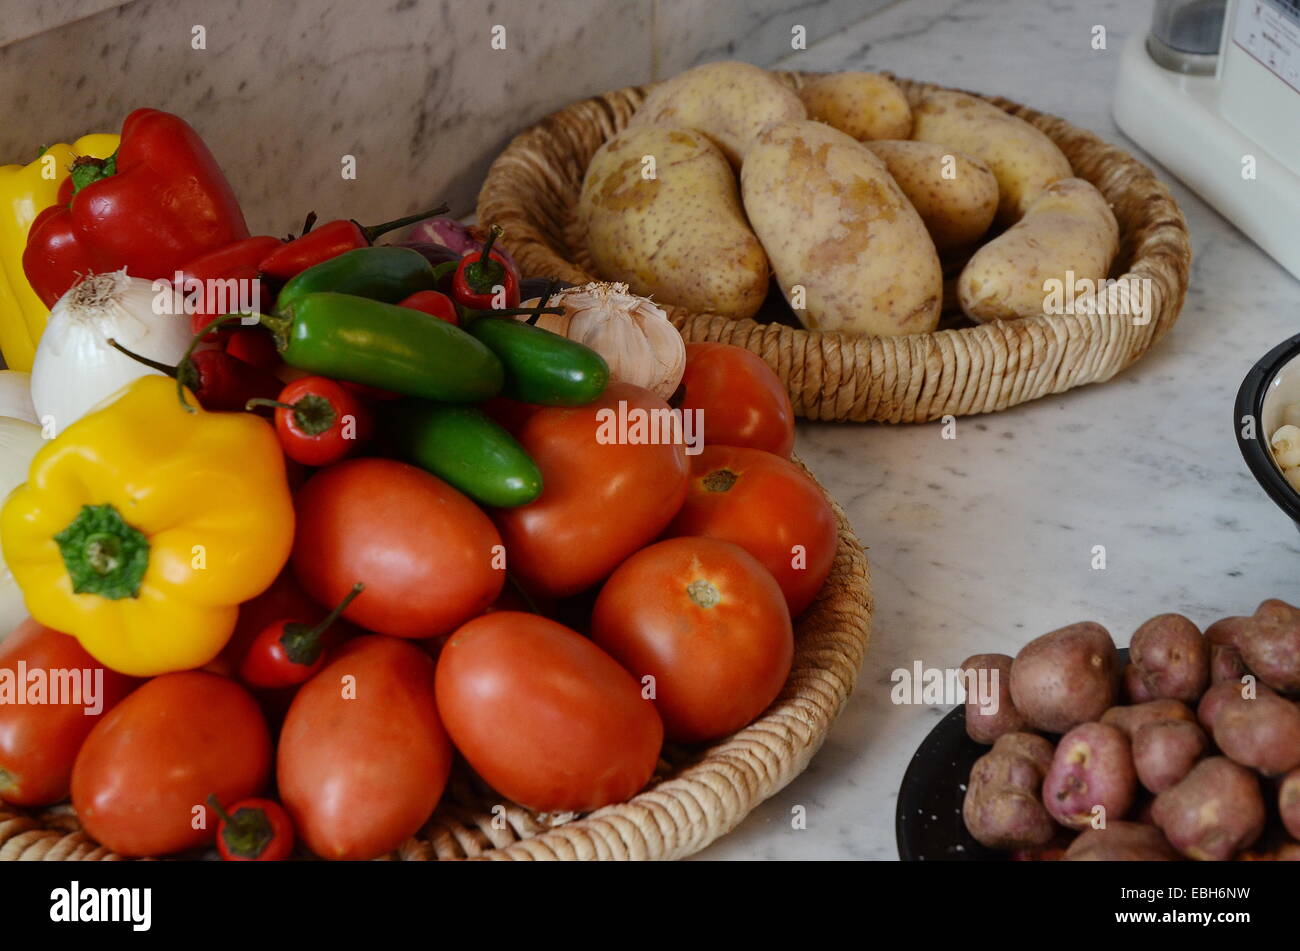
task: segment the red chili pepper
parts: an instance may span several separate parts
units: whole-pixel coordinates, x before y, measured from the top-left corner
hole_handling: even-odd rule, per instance
[[[204,409],[215,411],[242,411],[249,401],[278,393],[283,385],[273,374],[244,362],[219,349],[188,352],[177,366],[170,366],[132,352],[110,338],[108,343],[120,352],[143,364],[172,377],[192,391]]]
[[[453,300],[444,294],[437,291],[426,290],[417,292],[399,302],[399,306],[410,308],[426,313],[457,326],[460,326],[460,316]]]
[[[240,327],[232,331],[225,344],[225,351],[232,356],[248,364],[273,373],[283,363],[270,333],[258,327]]]
[[[365,398],[383,402],[395,400],[402,398],[402,394],[392,391],[382,389],[364,384],[347,381],[338,381],[345,388]]]
[[[290,619],[278,619],[261,631],[250,646],[240,665],[239,672],[240,679],[250,686],[261,688],[277,688],[294,686],[305,682],[323,665],[327,634],[331,626],[348,606],[364,589],[364,585],[358,581],[347,595],[319,624],[313,626],[300,620]]]
[[[225,861],[284,861],[292,854],[295,838],[293,823],[283,807],[272,800],[257,798],[244,799],[232,805],[228,811],[222,807],[214,795],[209,795],[207,803],[219,818],[216,834],[216,842],[219,855]]]
[[[306,465],[323,466],[337,462],[367,441],[373,428],[371,415],[354,393],[335,381],[321,376],[309,376],[291,382],[282,389],[276,399],[250,399],[246,405],[249,410],[257,406],[275,406],[275,425],[283,451],[289,458]]]
[[[455,272],[452,283],[452,294],[456,301],[466,307],[481,310],[516,308],[520,302],[519,281],[503,257],[492,251],[493,244],[503,233],[501,228],[494,225],[490,230],[488,238],[481,251],[470,251],[463,256]],[[497,300],[498,287],[504,291],[504,298]]]
[[[314,214],[309,217],[303,235],[268,254],[260,263],[260,269],[264,274],[286,281],[308,268],[350,250],[371,246],[379,236],[402,227],[445,213],[448,209],[445,205],[435,209],[369,227],[362,226],[354,220],[335,220],[313,228]]]
[[[218,317],[238,311],[240,303],[248,303],[252,311],[257,312],[262,304],[270,306],[273,296],[263,287],[259,272],[259,264],[265,256],[284,244],[282,240],[273,236],[260,235],[244,239],[201,255],[180,269],[178,277],[167,276],[180,284],[176,289],[187,303],[192,302],[194,308],[191,318],[192,331],[198,333]]]
[[[44,210],[33,223],[23,257],[25,275],[44,303],[51,307],[82,275],[126,268],[132,276],[151,280],[172,276],[175,271],[206,252],[248,238],[248,230],[234,193],[206,145],[192,128],[179,117],[153,109],[137,109],[125,118],[119,150],[107,160],[81,157],[74,164],[72,202]]]

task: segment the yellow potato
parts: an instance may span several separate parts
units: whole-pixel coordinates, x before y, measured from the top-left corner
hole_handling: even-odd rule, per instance
[[[929,93],[913,111],[913,139],[937,144],[972,155],[986,163],[997,179],[1000,195],[997,222],[1005,226],[1016,222],[1043,190],[1053,182],[1073,175],[1069,161],[1052,140],[1032,125],[979,98],[963,93],[942,90]]]
[[[823,123],[807,120],[784,123],[764,131],[742,166],[741,182],[745,211],[772,262],[783,293],[806,328],[889,335],[933,331],[939,319],[942,283],[939,258],[921,219],[879,159],[861,143]]]
[[[839,72],[819,77],[801,88],[799,94],[810,118],[822,121],[860,141],[883,139],[905,139],[911,136],[912,116],[906,96],[898,86],[885,76],[866,72]]]
[[[957,293],[962,310],[968,317],[981,322],[1018,319],[1043,314],[1054,280],[1071,289],[1081,280],[1096,282],[1106,278],[1119,246],[1119,229],[1114,216],[1103,195],[1086,180],[1069,178],[1052,183],[1029,208],[1020,221],[974,254],[958,278]]]
[[[904,140],[881,140],[863,143],[884,161],[891,175],[919,213],[941,254],[973,244],[989,229],[998,205],[997,181],[988,166],[977,158],[930,143]]]
[[[720,147],[731,164],[738,168],[745,153],[763,128],[776,122],[806,118],[805,110],[797,95],[773,75],[762,69],[744,62],[722,61],[702,65],[683,72],[655,87],[629,122],[629,128],[648,124],[682,126],[704,133]]]
[[[605,143],[594,156],[584,178],[578,212],[596,270],[603,279],[627,283],[634,293],[695,310],[740,318],[752,316],[762,304],[768,288],[769,266],[763,249],[746,220],[733,171],[719,149],[702,133],[682,128],[647,126],[624,131]]]

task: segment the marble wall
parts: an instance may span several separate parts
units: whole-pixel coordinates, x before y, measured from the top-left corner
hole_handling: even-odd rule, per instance
[[[379,221],[448,200],[456,213],[470,213],[486,167],[513,134],[557,108],[586,95],[669,75],[698,62],[733,57],[765,65],[790,52],[793,26],[805,26],[809,45],[889,4],[890,0],[373,0],[221,0],[42,0],[41,9],[0,37],[0,162],[27,161],[42,143],[68,140],[85,131],[113,131],[130,109],[146,104],[180,113],[200,131],[231,178],[255,231],[295,231],[307,211]],[[356,180],[342,177],[344,155],[356,157]]]

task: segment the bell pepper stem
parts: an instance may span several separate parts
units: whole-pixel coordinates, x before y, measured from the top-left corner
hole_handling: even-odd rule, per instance
[[[178,373],[178,367],[153,360],[135,352],[122,345],[113,338],[107,338],[106,343],[129,358],[175,379]]]
[[[358,225],[368,242],[373,244],[375,239],[387,233],[432,217],[446,213],[449,209],[445,203],[436,208],[369,227]]]
[[[90,156],[79,156],[75,158],[71,166],[70,177],[73,183],[73,191],[74,195],[83,188],[98,181],[116,174],[117,153],[115,152],[107,158],[101,159]]]

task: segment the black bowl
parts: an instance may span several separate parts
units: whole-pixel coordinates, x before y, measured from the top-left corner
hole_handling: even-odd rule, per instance
[[[962,816],[962,805],[971,768],[991,747],[970,740],[965,729],[964,707],[958,706],[944,717],[924,739],[910,762],[901,783],[896,808],[896,839],[900,860],[907,861],[1002,861],[1011,859],[1011,852],[991,850],[977,842],[966,829]],[[1128,648],[1119,650],[1121,667],[1128,662]],[[1060,737],[1048,736],[1054,744]]]
[[[1237,394],[1233,424],[1238,445],[1247,466],[1266,493],[1300,528],[1300,494],[1289,484],[1274,460],[1269,445],[1271,434],[1264,431],[1263,416],[1265,399],[1283,369],[1292,361],[1300,357],[1300,335],[1295,335],[1269,351],[1246,375]],[[1252,438],[1242,434],[1249,420],[1253,420]]]

